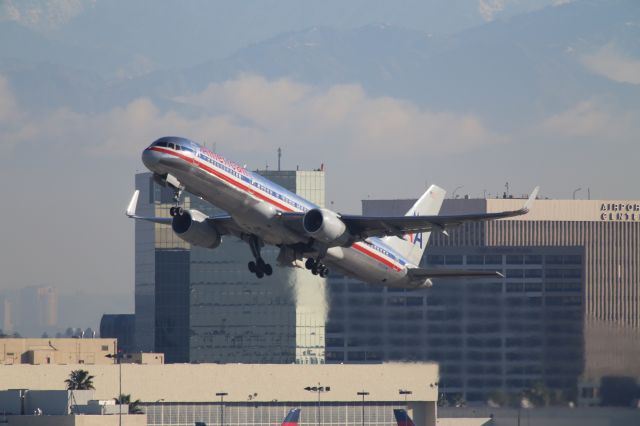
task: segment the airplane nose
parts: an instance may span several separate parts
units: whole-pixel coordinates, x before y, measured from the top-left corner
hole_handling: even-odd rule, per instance
[[[142,161],[145,166],[150,170],[151,170],[152,172],[159,162],[159,154],[149,149],[145,149],[142,154]]]

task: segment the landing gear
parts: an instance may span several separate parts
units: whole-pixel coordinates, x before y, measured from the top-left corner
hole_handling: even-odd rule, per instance
[[[327,277],[329,273],[329,270],[326,265],[322,264],[319,259],[308,258],[305,263],[305,267],[310,270],[313,275],[318,275],[323,278]]]
[[[170,208],[170,215],[171,217],[180,216],[182,215],[184,211],[182,207],[176,206]]]
[[[170,210],[170,215],[171,217],[180,216],[183,214],[183,209],[180,205],[180,199],[184,188],[182,187],[172,187],[174,191],[174,195],[173,198],[175,205],[176,206],[171,207]]]
[[[273,272],[272,266],[263,260],[260,254],[260,242],[256,236],[252,235],[253,236],[249,236],[248,240],[252,253],[256,259],[256,261],[249,261],[248,266],[249,271],[255,274],[258,279],[262,278],[266,275],[267,276],[271,276]]]

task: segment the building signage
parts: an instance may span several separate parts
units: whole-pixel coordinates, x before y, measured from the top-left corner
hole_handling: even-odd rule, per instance
[[[631,221],[640,221],[640,203],[602,203],[600,209],[600,221],[622,221],[626,222]]]

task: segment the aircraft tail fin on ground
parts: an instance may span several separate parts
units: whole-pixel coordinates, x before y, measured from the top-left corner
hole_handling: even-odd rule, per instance
[[[430,232],[421,232],[423,233],[407,234],[402,238],[392,236],[383,238],[386,243],[415,265],[419,265],[421,259],[430,236]],[[420,197],[409,211],[404,216],[433,216],[438,214],[442,205],[446,192],[445,190],[435,185],[431,185],[425,193]]]
[[[294,408],[289,411],[287,415],[284,419],[281,424],[281,426],[298,426],[299,419],[300,417],[300,413],[301,409],[299,408]]]
[[[397,424],[397,426],[415,426],[414,422],[413,421],[408,414],[406,410],[402,409],[394,409],[394,414]]]

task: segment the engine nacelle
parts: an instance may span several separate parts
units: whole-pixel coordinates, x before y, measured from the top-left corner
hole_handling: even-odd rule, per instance
[[[218,247],[221,242],[221,234],[216,228],[207,222],[208,216],[197,210],[181,210],[182,214],[176,214],[173,218],[171,226],[176,235],[183,240],[195,246],[203,247],[212,249]]]
[[[354,241],[353,236],[349,233],[345,224],[334,212],[326,209],[312,209],[305,214],[303,220],[303,226],[306,233],[315,239],[332,247],[337,246],[349,247]]]

